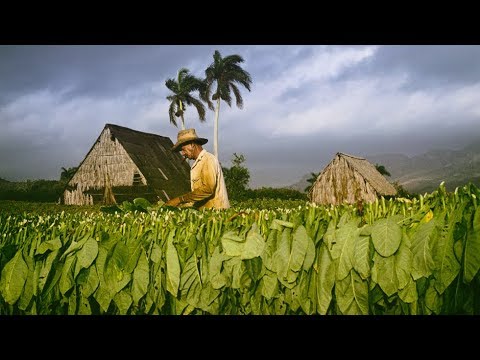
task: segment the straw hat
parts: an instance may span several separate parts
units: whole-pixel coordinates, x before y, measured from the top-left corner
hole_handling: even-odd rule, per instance
[[[208,142],[208,140],[207,139],[198,137],[194,128],[191,129],[181,130],[178,132],[176,144],[172,147],[172,151],[179,151],[179,150],[183,144],[193,141],[202,145]]]

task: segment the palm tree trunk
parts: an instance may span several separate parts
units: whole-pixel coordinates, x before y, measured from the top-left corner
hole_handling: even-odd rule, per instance
[[[184,114],[183,112],[181,116],[182,124],[182,130],[185,130],[184,115]]]
[[[217,100],[217,105],[215,111],[214,130],[214,154],[217,159],[219,159],[218,152],[218,120],[219,116],[220,100],[220,95]]]

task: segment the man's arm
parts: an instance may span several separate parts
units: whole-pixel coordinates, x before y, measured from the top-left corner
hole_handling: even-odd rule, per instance
[[[172,199],[167,202],[166,205],[173,206],[177,206],[183,203],[190,202],[196,202],[207,198],[212,196],[215,192],[216,184],[216,174],[214,165],[209,158],[204,164],[200,172],[200,176],[197,182],[199,184],[194,184],[194,190]]]

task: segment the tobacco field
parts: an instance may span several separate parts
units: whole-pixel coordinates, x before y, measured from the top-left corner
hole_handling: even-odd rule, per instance
[[[82,209],[62,210],[0,209],[0,315],[42,314],[47,315],[146,315],[208,315],[423,315],[480,314],[480,211],[478,207],[479,189],[470,183],[448,194],[443,185],[433,192],[412,200],[403,198],[383,199],[364,205],[321,206],[306,202],[265,202],[247,207],[235,206],[227,210],[174,209],[163,206],[154,206],[142,199],[95,211]]]

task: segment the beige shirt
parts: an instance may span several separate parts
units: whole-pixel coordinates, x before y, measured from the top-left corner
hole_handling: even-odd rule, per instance
[[[198,208],[212,208],[223,209],[231,207],[229,201],[222,170],[217,158],[212,154],[203,149],[191,167],[190,175],[192,192],[186,194],[181,196],[182,202],[195,202],[194,206]]]

